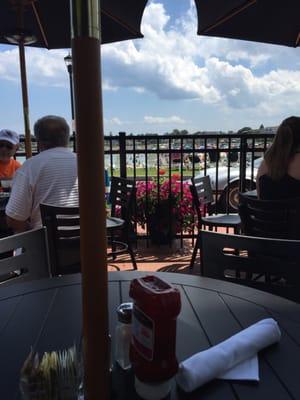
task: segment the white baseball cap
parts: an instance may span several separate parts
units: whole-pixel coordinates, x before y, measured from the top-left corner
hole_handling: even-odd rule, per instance
[[[11,130],[5,129],[1,130],[0,131],[0,140],[9,142],[13,144],[13,145],[17,145],[19,142],[19,135],[15,132]]]

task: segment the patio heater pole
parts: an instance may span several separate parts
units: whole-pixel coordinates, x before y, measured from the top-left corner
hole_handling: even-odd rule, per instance
[[[108,301],[106,223],[104,174],[104,147],[100,58],[100,0],[70,0],[71,12],[72,46],[75,109],[78,167],[80,214],[82,286],[83,318],[85,385],[85,392],[87,400],[107,400],[109,396],[109,372],[110,350],[108,334]]]
[[[32,155],[31,141],[31,137],[29,117],[29,113],[28,92],[27,83],[26,68],[25,55],[24,42],[23,38],[21,38],[18,45],[19,49],[20,72],[21,76],[21,86],[22,90],[23,110],[24,124],[25,134],[25,148],[26,158],[30,158]]]
[[[24,18],[25,6],[24,2],[20,1],[16,2],[17,12],[17,29],[5,35],[7,41],[12,44],[18,45],[19,51],[20,72],[21,80],[22,97],[23,105],[24,128],[25,132],[25,148],[26,158],[30,158],[32,156],[31,141],[30,125],[29,118],[29,111],[28,92],[26,71],[25,50],[24,45],[33,44],[36,40],[35,36],[30,33],[29,31],[24,29]]]
[[[64,57],[65,65],[66,65],[69,76],[70,96],[71,104],[71,108],[72,128],[72,136],[74,141],[73,143],[73,147],[74,151],[76,151],[76,147],[75,128],[75,124],[74,107],[74,103],[73,84],[73,76],[72,57],[70,53],[68,55]]]
[[[25,54],[24,43],[30,44],[35,42],[35,37],[26,34],[24,30],[24,18],[25,6],[22,1],[18,3],[17,15],[18,19],[18,26],[20,31],[20,35],[15,35],[18,44],[19,50],[20,69],[21,79],[22,96],[23,104],[23,111],[25,134],[25,148],[26,158],[30,158],[32,156],[30,127],[29,116],[28,90],[27,85]]]

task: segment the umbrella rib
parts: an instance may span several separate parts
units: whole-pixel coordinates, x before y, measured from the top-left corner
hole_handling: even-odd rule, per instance
[[[295,47],[298,47],[300,42],[300,32],[299,32],[296,39]]]
[[[246,3],[239,7],[230,11],[230,13],[223,17],[222,17],[216,22],[207,28],[203,29],[205,30],[200,31],[200,33],[207,33],[216,27],[223,24],[223,23],[232,18],[236,15],[240,13],[257,2],[257,0],[247,0]]]
[[[112,20],[118,23],[118,24],[122,26],[130,32],[134,34],[135,35],[139,35],[140,33],[125,23],[120,19],[111,14],[105,10],[106,9],[101,8],[101,13],[105,14],[107,16]]]
[[[38,25],[45,45],[45,47],[49,48],[49,46],[47,38],[44,30],[40,19],[39,14],[34,3],[31,3],[32,8]]]

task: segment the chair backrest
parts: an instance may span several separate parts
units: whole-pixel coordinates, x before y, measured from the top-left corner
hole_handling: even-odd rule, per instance
[[[12,284],[41,278],[50,277],[48,252],[46,240],[46,231],[44,227],[37,229],[0,239],[0,288]],[[13,274],[15,271],[20,271],[20,274]]]
[[[197,194],[197,198],[200,204],[204,205],[212,203],[214,201],[212,188],[211,186],[210,177],[211,176],[208,175],[204,176],[196,176],[191,179],[192,181],[192,186],[194,186],[195,192]]]
[[[132,180],[113,176],[111,179],[110,202],[111,202],[111,217],[119,217],[124,219],[125,223],[129,224],[130,222],[135,200],[135,196],[136,190],[134,181]]]
[[[241,218],[242,232],[247,235],[252,236],[289,239],[300,239],[300,199],[298,198],[283,200],[269,201],[271,200],[260,200],[240,193],[239,213]]]
[[[203,231],[201,238],[202,265],[203,275],[208,277],[225,280],[253,287],[273,293],[296,301],[300,301],[300,241],[235,235],[223,234],[207,231]],[[263,273],[264,278],[254,280]]]
[[[80,272],[80,226],[79,207],[59,207],[46,204],[40,204],[40,208],[43,225],[46,227],[50,260],[50,266],[52,276]]]
[[[212,204],[214,200],[213,197],[213,193],[210,181],[209,175],[205,176],[196,176],[191,179],[192,183],[190,186],[190,190],[192,195],[193,201],[194,206],[197,214],[198,225],[198,229],[200,229],[202,224],[202,215],[203,209]]]

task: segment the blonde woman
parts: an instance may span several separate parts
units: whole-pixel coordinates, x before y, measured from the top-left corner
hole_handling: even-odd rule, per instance
[[[261,199],[273,200],[286,199],[300,197],[300,117],[291,116],[283,121],[278,128],[276,135],[272,144],[265,154],[264,159],[258,170],[256,182],[258,197]]]

